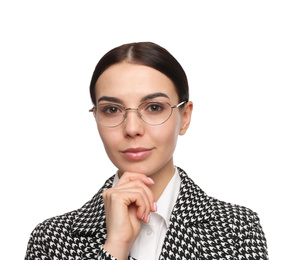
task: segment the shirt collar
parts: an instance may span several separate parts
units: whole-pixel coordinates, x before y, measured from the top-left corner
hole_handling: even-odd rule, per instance
[[[169,223],[172,211],[177,199],[179,193],[181,180],[177,168],[175,168],[175,172],[173,176],[167,185],[157,202],[157,211],[156,213],[163,217],[166,223],[167,227],[169,226]]]
[[[114,176],[112,187],[115,187],[118,181],[119,181],[118,170]]]
[[[172,211],[177,199],[179,193],[181,181],[180,175],[179,175],[177,167],[175,167],[175,172],[173,176],[167,185],[157,202],[157,212],[152,214],[159,214],[165,221],[168,228],[169,224],[169,223]],[[118,172],[114,175],[113,188],[117,183],[119,181]]]

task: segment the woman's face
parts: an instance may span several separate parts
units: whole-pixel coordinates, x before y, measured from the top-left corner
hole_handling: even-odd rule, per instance
[[[163,124],[154,126],[149,125],[142,121],[138,115],[136,110],[128,110],[126,119],[121,125],[111,128],[98,124],[98,130],[108,156],[112,162],[119,170],[122,173],[127,171],[141,173],[145,174],[149,176],[163,170],[173,170],[173,153],[175,149],[178,135],[185,133],[189,125],[192,107],[191,102],[188,102],[183,109],[177,108],[173,109],[171,117]],[[147,101],[165,101],[173,106],[179,103],[178,96],[173,83],[167,76],[156,70],[150,67],[141,65],[131,64],[123,62],[113,65],[103,72],[96,83],[96,99],[98,104],[110,102],[119,103],[127,108],[137,108],[144,98]],[[153,97],[152,94],[160,93]]]

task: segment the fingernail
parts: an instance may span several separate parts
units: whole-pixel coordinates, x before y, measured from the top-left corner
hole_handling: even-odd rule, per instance
[[[147,217],[147,223],[151,222],[150,221],[150,213]]]
[[[157,204],[158,203],[154,202],[154,212],[157,212]]]
[[[143,220],[145,216],[145,212],[142,216],[141,220]]]
[[[154,181],[149,177],[148,176],[148,180],[154,184]]]

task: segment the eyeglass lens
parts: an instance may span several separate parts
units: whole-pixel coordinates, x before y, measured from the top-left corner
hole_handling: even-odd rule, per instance
[[[137,110],[138,114],[145,123],[152,125],[158,125],[163,123],[168,120],[171,115],[172,111],[171,105],[166,102],[159,102],[161,101],[155,102],[152,101],[148,102],[141,103],[137,109],[131,108],[125,108],[124,106],[114,103],[106,103],[100,104],[96,106],[95,111],[96,120],[101,124],[105,126],[112,127],[117,126],[124,121],[129,110]]]

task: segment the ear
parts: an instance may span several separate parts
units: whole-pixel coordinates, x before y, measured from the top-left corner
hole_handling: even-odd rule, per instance
[[[190,101],[188,101],[185,105],[183,109],[182,110],[182,120],[181,127],[179,133],[179,135],[184,135],[186,132],[189,126],[191,121],[191,117],[193,108],[193,103]]]

